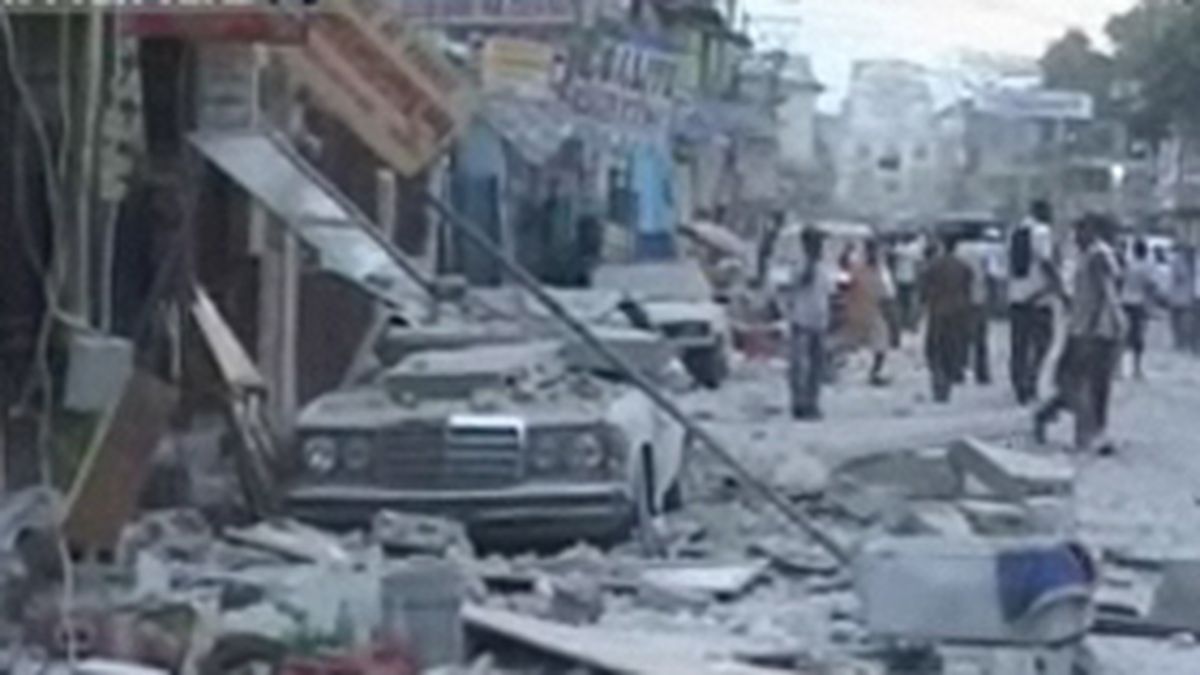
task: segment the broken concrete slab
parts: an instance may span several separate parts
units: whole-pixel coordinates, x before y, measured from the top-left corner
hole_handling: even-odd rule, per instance
[[[610,672],[633,673],[688,673],[692,675],[766,675],[787,672],[740,663],[734,659],[733,653],[698,640],[599,627],[583,627],[569,626],[521,615],[505,610],[469,605],[463,611],[468,627],[478,632],[507,639],[586,667]]]
[[[997,495],[1008,499],[1019,500],[1029,496],[1066,495],[1071,492],[1076,472],[1070,463],[1062,457],[1039,455],[1007,449],[972,438],[967,438],[954,443],[950,453],[950,460],[957,470],[978,480]]]
[[[952,465],[946,450],[935,448],[916,451],[894,452],[883,453],[854,459],[838,467],[833,473],[833,480],[838,483],[844,481],[856,485],[879,486],[889,488],[908,499],[936,500],[941,499],[955,499],[963,494],[963,477]]]
[[[969,521],[976,532],[984,536],[1017,536],[1036,533],[1032,515],[1029,509],[1021,503],[994,500],[972,499],[966,499],[958,501],[957,506]]]
[[[904,507],[906,500],[901,490],[891,486],[863,484],[852,484],[847,481],[833,483],[824,496],[829,505],[842,514],[862,523],[873,523],[901,511]]]
[[[269,522],[263,521],[247,528],[227,530],[224,534],[226,538],[237,543],[272,552],[293,560],[326,564],[349,564],[352,559],[349,553],[336,538],[321,531],[290,520],[279,520]]]
[[[1161,581],[1154,594],[1154,599],[1147,618],[1151,623],[1194,632],[1200,632],[1200,560],[1170,561],[1163,568]]]
[[[902,513],[889,526],[889,531],[894,534],[905,535],[938,535],[946,537],[970,537],[976,534],[971,522],[954,504],[945,502],[923,501],[908,504]]]
[[[765,573],[767,566],[766,561],[752,561],[726,564],[701,562],[693,563],[684,562],[656,564],[643,570],[640,575],[642,581],[664,588],[688,592],[706,593],[718,597],[732,597],[743,593]]]
[[[604,594],[601,585],[595,581],[580,575],[571,575],[566,577],[550,579],[547,584],[549,597],[548,603],[550,618],[567,625],[586,625],[596,623],[604,613]]]
[[[75,665],[72,670],[75,675],[167,675],[168,671],[133,663],[101,659],[88,659]]]
[[[759,556],[769,561],[775,569],[786,574],[824,576],[832,576],[840,570],[841,566],[826,553],[794,538],[780,537],[767,537],[752,542],[748,545],[747,553],[754,556]]]

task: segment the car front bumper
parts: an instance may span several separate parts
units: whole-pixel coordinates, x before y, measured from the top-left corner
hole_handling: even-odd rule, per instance
[[[463,522],[474,537],[486,540],[531,542],[545,540],[604,539],[623,535],[634,521],[635,505],[628,486],[623,483],[531,484],[499,489],[459,490],[402,490],[350,485],[312,485],[293,488],[287,495],[288,510],[301,521],[336,529],[365,527],[380,510],[396,510],[447,517]]]

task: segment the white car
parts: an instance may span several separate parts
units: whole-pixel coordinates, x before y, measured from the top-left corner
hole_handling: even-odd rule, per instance
[[[331,527],[362,527],[382,508],[429,513],[460,519],[479,540],[510,543],[565,542],[581,538],[609,541],[625,536],[633,525],[677,504],[686,437],[681,427],[653,405],[643,393],[622,383],[594,376],[573,360],[573,351],[561,340],[520,344],[494,344],[412,353],[371,382],[325,394],[304,408],[298,419],[298,454],[304,467],[287,494],[288,509],[301,519]]]
[[[595,288],[619,292],[635,301],[646,313],[647,326],[636,326],[656,330],[676,349],[685,367],[694,379],[706,387],[717,388],[728,374],[728,350],[732,344],[731,327],[726,308],[714,300],[713,288],[697,262],[686,259],[668,261],[603,265],[593,272],[592,284]]]

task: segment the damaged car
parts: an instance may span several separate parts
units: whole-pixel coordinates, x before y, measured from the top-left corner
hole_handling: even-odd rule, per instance
[[[636,327],[658,331],[675,348],[688,372],[697,383],[709,388],[718,388],[728,374],[728,351],[732,344],[730,323],[725,307],[715,301],[713,289],[699,264],[695,260],[680,259],[653,262],[601,265],[593,274],[592,283],[595,288],[620,292],[644,308],[645,315]]]
[[[685,445],[683,429],[658,410],[643,393],[620,382],[594,374],[565,340],[543,340],[524,344],[486,344],[411,353],[369,381],[318,397],[301,412],[298,422],[298,448],[303,468],[287,495],[291,512],[304,520],[331,527],[362,527],[382,508],[455,517],[483,541],[522,541],[616,540],[627,535],[633,526],[677,503]]]

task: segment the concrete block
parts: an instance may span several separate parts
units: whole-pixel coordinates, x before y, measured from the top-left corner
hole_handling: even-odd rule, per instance
[[[975,439],[968,438],[955,443],[950,452],[950,461],[960,473],[974,477],[997,495],[1015,501],[1030,496],[1063,495],[1070,494],[1075,476],[1074,468],[1063,458],[1036,455],[1002,448]]]
[[[941,449],[882,453],[853,460],[838,467],[834,472],[834,481],[867,486],[879,486],[893,489],[906,498],[927,500],[954,499],[961,496],[964,488],[962,477],[951,463],[946,451]]]
[[[972,537],[975,533],[972,524],[954,504],[943,502],[917,502],[909,505],[904,514],[889,528],[893,534],[912,535],[937,535],[949,537]]]
[[[958,501],[958,508],[969,521],[977,533],[983,536],[1018,536],[1037,533],[1031,512],[1022,504],[1001,501],[974,499]]]
[[[1200,631],[1200,560],[1186,560],[1167,563],[1163,570],[1161,582],[1155,592],[1153,603],[1148,618],[1152,623],[1182,630]]]

